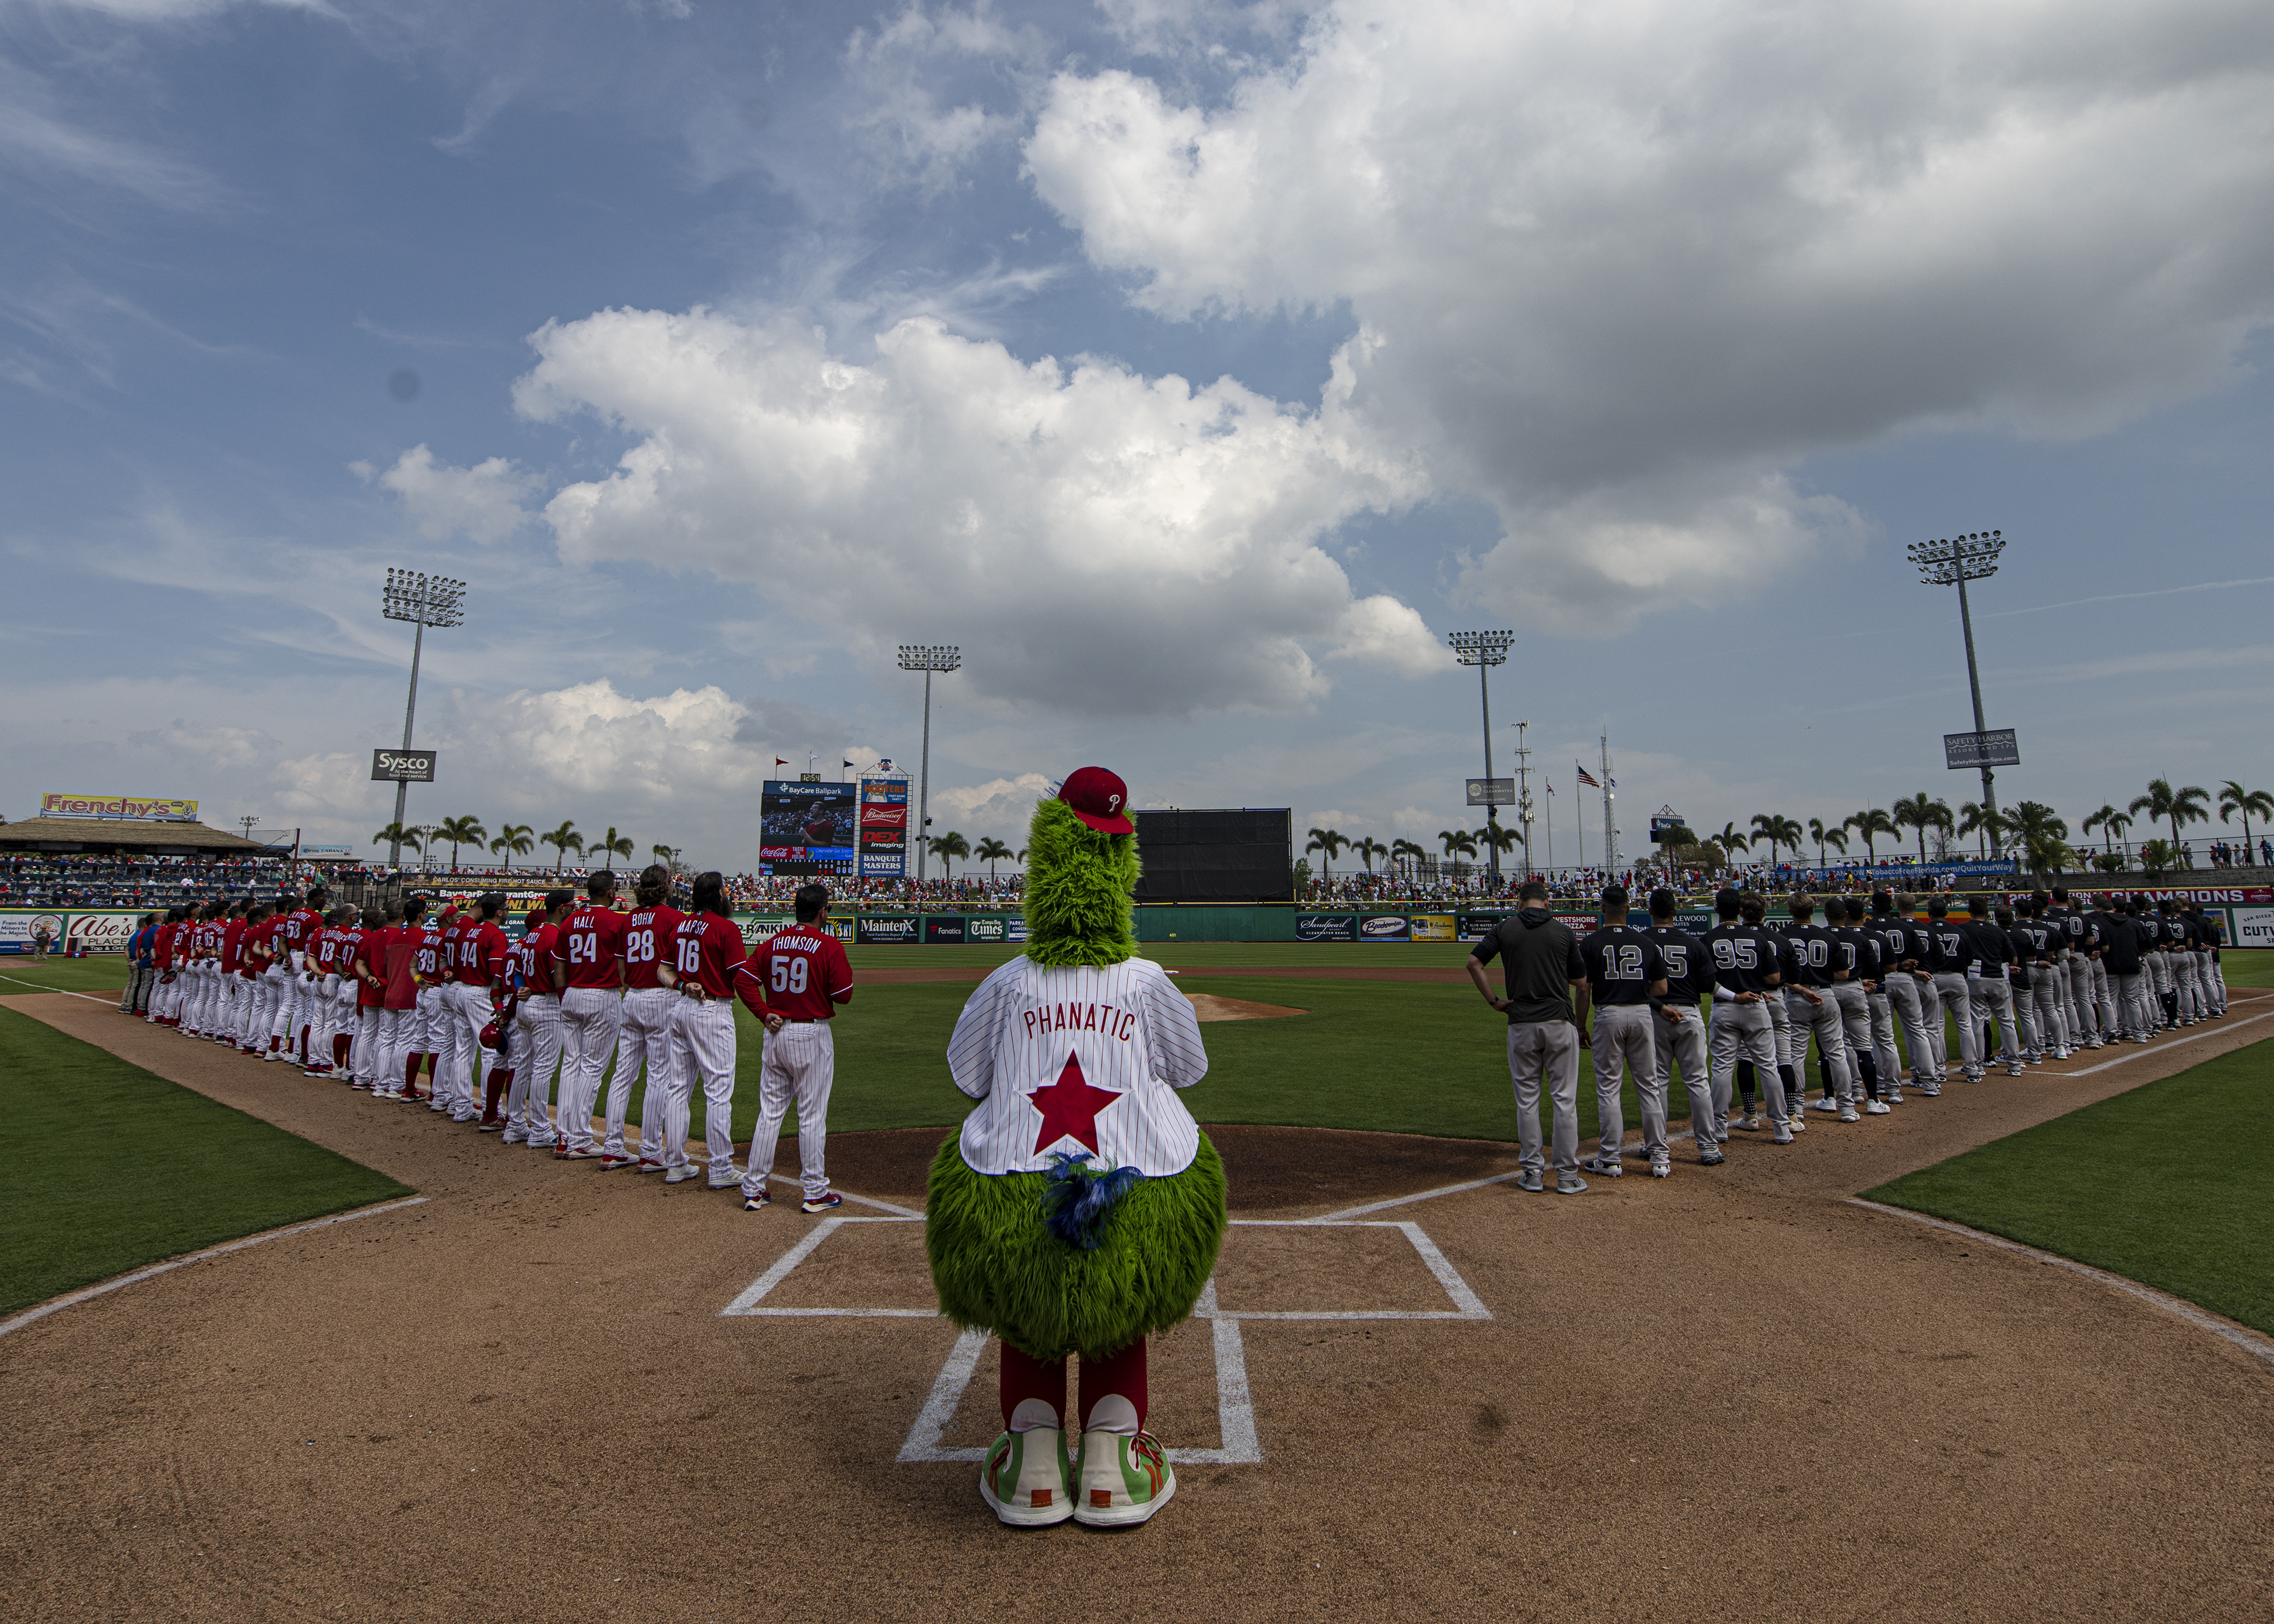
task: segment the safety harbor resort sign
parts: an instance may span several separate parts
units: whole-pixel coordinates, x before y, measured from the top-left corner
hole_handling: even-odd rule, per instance
[[[198,820],[199,801],[189,799],[47,793],[41,797],[40,816],[56,817],[152,820],[194,823]]]

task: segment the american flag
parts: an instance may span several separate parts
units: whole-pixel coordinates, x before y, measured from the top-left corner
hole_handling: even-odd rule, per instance
[[[1601,787],[1601,784],[1583,767],[1575,763],[1578,780],[1581,784],[1593,787]]]

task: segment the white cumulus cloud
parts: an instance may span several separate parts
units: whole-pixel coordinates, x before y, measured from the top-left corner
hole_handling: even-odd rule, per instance
[[[494,456],[471,467],[457,467],[438,461],[424,443],[403,452],[395,464],[381,472],[365,461],[350,464],[350,471],[396,494],[422,534],[437,538],[460,532],[482,544],[495,541],[518,529],[530,516],[521,500],[538,486],[537,478],[502,458]]]
[[[1718,601],[1857,523],[1790,477],[1806,455],[1913,427],[1995,426],[2052,436],[2094,432],[2233,377],[2238,349],[2274,308],[2274,11],[2210,0],[2066,8],[1997,0],[1958,5],[1888,0],[1802,11],[1766,0],[1704,7],[1668,0],[1578,7],[1541,0],[1341,0],[1317,11],[1291,60],[1251,70],[1205,105],[1121,68],[1058,75],[1024,150],[1033,184],[1140,306],[1173,319],[1344,304],[1384,342],[1356,354],[1344,423],[1354,442],[1422,455],[1441,488],[1477,491],[1497,506],[1508,535],[1465,579],[1485,603],[1514,613],[1546,604],[1581,611],[1577,625],[1610,632],[1659,605]]]
[[[960,643],[968,685],[993,698],[1082,714],[1186,715],[1217,709],[1296,707],[1326,690],[1320,660],[1335,658],[1411,673],[1442,667],[1449,659],[1410,606],[1359,592],[1319,540],[1356,513],[1410,504],[1426,491],[1413,462],[1353,432],[1346,402],[1362,337],[1346,347],[1316,410],[1291,409],[1226,379],[1200,387],[1088,357],[1022,363],[999,344],[960,338],[934,319],[907,320],[878,335],[868,365],[834,357],[811,331],[785,324],[758,327],[702,308],[682,314],[621,309],[545,327],[532,339],[540,358],[516,391],[523,412],[548,421],[588,412],[638,438],[610,477],[568,485],[545,508],[566,560],[628,559],[759,583],[771,596],[870,649],[907,641]]]

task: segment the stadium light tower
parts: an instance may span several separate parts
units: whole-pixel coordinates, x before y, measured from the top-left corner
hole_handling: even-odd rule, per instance
[[[2004,544],[2000,530],[1913,544],[1907,550],[1924,584],[1957,585],[1977,735],[1986,733],[1966,582],[1995,575]],[[1991,816],[1988,834],[1993,855],[2002,856],[2002,842],[1997,823],[1993,769],[1985,763],[1980,767],[1984,811]]]
[[[960,647],[953,645],[900,645],[899,667],[904,671],[922,671],[924,674],[924,697],[916,846],[916,878],[920,883],[924,878],[929,823],[928,810],[929,736],[932,673],[953,673],[960,668]]]
[[[1514,637],[1513,631],[1484,631],[1452,633],[1448,641],[1460,665],[1476,666],[1480,672],[1485,752],[1485,775],[1489,798],[1493,771],[1489,713],[1488,668],[1505,663]],[[1500,876],[1497,845],[1492,846],[1489,855],[1489,872],[1495,887]],[[1487,799],[1487,829],[1497,831],[1496,805]]]
[[[416,628],[403,748],[407,752],[411,747],[417,688],[425,628],[453,628],[462,625],[465,583],[462,581],[389,568],[383,593],[383,615],[389,620],[412,622]],[[394,826],[399,837],[405,815],[408,779],[398,779]],[[390,847],[390,867],[400,867],[400,838]]]

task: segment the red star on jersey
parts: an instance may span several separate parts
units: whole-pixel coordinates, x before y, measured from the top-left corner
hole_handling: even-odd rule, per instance
[[[1088,1084],[1076,1054],[1072,1054],[1057,1080],[1038,1089],[1028,1098],[1043,1116],[1034,1152],[1038,1154],[1063,1138],[1071,1137],[1087,1147],[1094,1154],[1099,1152],[1096,1117],[1122,1097],[1118,1093],[1097,1089]]]

